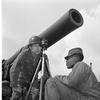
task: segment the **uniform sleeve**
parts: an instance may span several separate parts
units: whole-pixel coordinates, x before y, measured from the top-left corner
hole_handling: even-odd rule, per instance
[[[87,81],[85,80],[89,77],[90,73],[90,67],[86,64],[84,62],[80,62],[76,64],[72,70],[72,72],[67,76],[58,76],[58,79],[64,83],[65,84],[71,87],[78,87],[78,85],[79,85],[85,81]]]
[[[15,67],[18,66],[22,66],[23,64],[23,59],[25,55],[25,53],[29,50],[27,49],[23,49],[19,54],[13,63],[14,68]]]
[[[89,76],[91,71],[90,72],[90,68],[86,63],[82,62],[80,62],[76,64],[72,71],[73,72],[69,74],[68,79],[68,83],[66,83],[70,86],[73,86],[74,87],[79,85],[87,80]]]

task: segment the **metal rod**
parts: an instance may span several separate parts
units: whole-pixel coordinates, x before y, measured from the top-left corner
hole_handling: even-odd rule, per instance
[[[40,89],[39,100],[42,100],[43,92],[43,80],[44,72],[45,62],[44,53],[45,55],[44,51],[45,51],[43,48],[42,59],[42,75],[40,83]]]
[[[30,84],[30,86],[26,95],[25,100],[28,100],[28,97],[30,93],[32,86],[37,74],[40,67],[41,61],[41,59],[40,59],[37,67],[34,75],[32,80]]]

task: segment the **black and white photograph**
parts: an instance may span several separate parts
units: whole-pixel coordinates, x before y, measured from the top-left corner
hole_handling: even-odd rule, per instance
[[[0,23],[1,37],[1,68],[1,100],[100,100],[100,0],[1,0],[1,14]]]

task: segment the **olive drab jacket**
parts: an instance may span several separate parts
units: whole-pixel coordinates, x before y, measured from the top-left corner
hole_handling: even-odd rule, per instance
[[[5,80],[10,81],[10,68],[11,68],[14,61],[21,52],[27,48],[29,47],[27,45],[25,46],[20,49],[12,56],[8,59],[5,60],[4,58],[2,61],[2,80]]]
[[[32,76],[33,76],[36,69],[36,67],[39,61],[41,54],[42,53],[38,54],[32,54],[30,49],[28,48],[27,48],[23,50],[18,56],[14,62],[10,70],[10,75],[11,87],[15,87],[19,84],[23,87],[25,87],[31,80]]]
[[[12,66],[9,68],[10,72],[10,82],[6,81],[8,82],[4,81],[2,86],[3,86],[2,92],[3,94],[1,95],[5,96],[2,98],[5,100],[7,99],[4,99],[8,97],[8,93],[9,95],[9,99],[10,97],[12,92],[12,88],[20,86],[23,90],[23,94],[24,93],[23,96],[25,96],[30,85],[30,81],[31,82],[37,67],[39,61],[40,61],[42,54],[43,53],[35,54],[36,53],[32,54],[32,53],[30,49],[30,48],[27,47],[29,46],[27,46],[23,47],[20,51],[20,52],[16,53],[18,54],[16,58],[12,63]],[[51,76],[49,68],[49,62],[48,58],[46,54],[44,54],[45,64],[44,70],[43,83],[43,87],[47,79]],[[39,82],[40,81],[36,80],[35,81],[33,85],[33,87],[38,88],[39,86]],[[41,70],[42,61],[40,64],[39,71]],[[36,78],[37,80],[38,79],[37,75],[38,76],[37,74]],[[28,89],[26,90],[24,91],[24,89]],[[12,60],[13,59],[9,60],[12,61]],[[9,88],[9,92],[8,91]],[[44,89],[43,90],[44,92]]]
[[[97,79],[92,71],[91,67],[86,64],[87,63],[81,62],[79,62],[75,64],[71,72],[68,76],[57,76],[48,80],[45,86],[45,100],[100,100],[100,87],[99,83]]]

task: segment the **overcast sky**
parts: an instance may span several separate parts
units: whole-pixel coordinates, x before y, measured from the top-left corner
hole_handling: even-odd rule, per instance
[[[9,58],[19,49],[23,46],[27,44],[30,37],[34,35],[38,35],[42,32],[52,24],[70,9],[73,8],[77,9],[82,15],[84,19],[84,23],[83,26],[72,32],[54,45],[49,48],[46,52],[49,58],[50,66],[51,71],[53,76],[60,74],[67,74],[70,72],[66,67],[64,56],[67,54],[68,50],[74,47],[81,47],[83,50],[85,57],[84,61],[88,64],[91,62],[94,63],[92,67],[94,72],[100,82],[100,0],[2,0],[2,58],[8,59]]]

